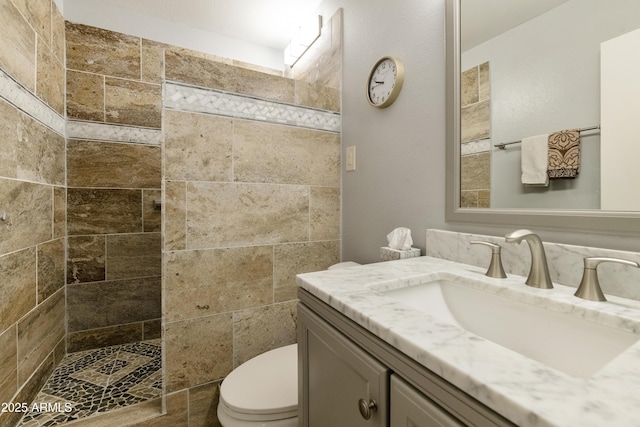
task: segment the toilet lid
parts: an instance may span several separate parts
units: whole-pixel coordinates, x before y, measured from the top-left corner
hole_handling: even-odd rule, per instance
[[[234,370],[223,380],[220,390],[220,399],[229,409],[240,414],[271,414],[291,412],[293,417],[297,411],[298,395],[297,366],[297,343],[266,352],[244,363]]]

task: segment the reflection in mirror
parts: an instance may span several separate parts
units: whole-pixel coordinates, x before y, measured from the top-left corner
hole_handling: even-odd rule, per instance
[[[637,37],[629,42],[632,47],[618,48],[620,37],[640,28],[640,0],[520,0],[460,0],[460,122],[459,207],[503,209],[562,209],[640,211],[640,197],[628,195],[628,185],[640,186],[640,175],[619,175],[636,173],[639,168],[620,163],[640,156],[640,143],[621,148],[624,138],[637,141],[640,134],[633,119],[619,119],[640,106],[626,105],[619,94],[639,86],[640,80],[632,73],[621,73],[629,59],[637,56],[640,45],[632,46]],[[533,182],[524,177],[521,168],[530,165],[536,178]],[[583,132],[554,135],[558,131],[591,128]],[[548,168],[557,170],[558,177],[546,178]],[[601,100],[607,100],[607,111],[601,110]],[[549,152],[547,147],[549,139],[554,144]],[[501,149],[495,145],[512,143]]]
[[[446,93],[447,164],[446,173],[446,203],[445,218],[448,223],[470,224],[499,227],[504,229],[516,227],[550,231],[601,233],[611,235],[640,236],[640,209],[615,208],[599,209],[531,208],[461,208],[460,156],[461,152],[460,66],[460,8],[462,0],[445,0],[447,16],[446,35],[446,60],[447,68]],[[617,93],[613,91],[606,105],[603,100],[601,145],[619,144],[623,141],[638,140],[638,129],[633,128],[640,105],[629,105],[621,103],[640,103],[640,94],[629,96],[623,95],[640,87],[636,84],[622,84]],[[504,110],[510,113],[509,102],[498,97],[499,91],[494,90],[496,83],[496,64],[489,58],[475,61],[472,66],[489,62],[491,87],[491,136],[489,152],[492,157],[496,151],[492,141],[497,138],[493,121],[496,115],[493,106],[505,103]],[[588,4],[587,10],[596,11],[596,15],[613,6],[623,5],[629,16],[634,17],[640,22],[640,2],[633,0],[615,0],[604,2],[597,0],[573,0],[569,2]],[[490,15],[496,17],[495,29],[504,23],[508,26],[501,31],[519,26],[508,21],[499,11],[504,10],[508,16],[518,12],[524,0],[505,2],[501,8],[491,7],[492,0],[475,0]],[[563,23],[576,40],[585,37],[584,25],[592,29],[601,26],[602,22],[585,21],[581,13]],[[616,187],[627,193],[627,199],[637,199],[637,189],[640,177],[612,179]],[[511,86],[530,87],[535,95],[535,91],[553,94],[553,89],[542,86],[532,70],[528,80],[513,82]],[[513,140],[519,140],[536,132],[549,132],[566,129],[570,126],[590,126],[579,124],[567,124],[564,119],[559,127],[545,126],[543,130],[527,129],[518,133]],[[603,150],[601,157],[601,169],[612,152],[637,161],[638,154],[628,155],[631,149],[617,150]],[[516,111],[530,105],[532,99],[511,98],[511,110]],[[606,129],[604,122],[617,114],[622,106],[625,114],[620,114],[621,121]],[[491,175],[502,180],[508,174],[508,170],[498,171],[492,158],[491,163]],[[633,66],[613,66],[613,70],[624,71],[633,76],[640,64]],[[521,126],[526,126],[542,112],[527,107],[527,121]],[[615,25],[622,33],[633,31],[625,18]],[[534,47],[522,45],[521,49],[536,54],[547,47]],[[614,129],[631,126],[623,134],[607,136]],[[495,197],[496,178],[491,178],[491,200]],[[510,154],[515,150],[521,150],[521,143],[508,146]],[[640,170],[637,166],[617,168],[626,173],[631,169]],[[609,112],[611,102],[619,108],[613,115]],[[559,108],[545,103],[542,110]],[[576,72],[574,80],[580,81],[585,78]],[[533,2],[542,4],[552,0],[537,0]],[[568,65],[575,58],[563,58]],[[511,179],[519,180],[517,172]],[[583,94],[578,93],[578,97],[584,101]],[[554,64],[555,68],[560,69],[564,66]],[[514,3],[517,9],[507,7]],[[640,58],[634,54],[625,57]],[[605,138],[611,138],[612,142],[605,142]],[[506,76],[511,79],[509,72],[504,72]],[[530,17],[520,22],[528,22]]]

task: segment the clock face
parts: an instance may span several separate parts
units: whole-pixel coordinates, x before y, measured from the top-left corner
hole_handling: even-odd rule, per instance
[[[403,71],[400,64],[392,58],[386,57],[378,61],[371,71],[369,78],[367,94],[371,105],[381,108],[391,105],[397,96],[402,86],[403,75]]]

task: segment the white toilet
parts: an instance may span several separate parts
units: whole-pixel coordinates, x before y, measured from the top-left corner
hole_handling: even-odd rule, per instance
[[[220,388],[220,396],[217,412],[219,421],[223,427],[297,427],[298,382],[297,377],[297,343],[272,350],[257,356],[234,369],[223,381]]]
[[[271,350],[257,356],[244,363],[232,371],[223,381],[220,387],[220,395],[217,410],[218,419],[223,427],[298,427],[298,421],[297,415],[298,401],[297,343]],[[329,269],[343,268],[360,264],[349,262],[343,262],[329,267]]]

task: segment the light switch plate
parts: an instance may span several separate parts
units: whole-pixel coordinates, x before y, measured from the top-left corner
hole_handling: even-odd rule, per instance
[[[345,168],[346,171],[355,171],[356,169],[356,147],[354,146],[348,146],[350,147],[346,147],[346,151]]]

